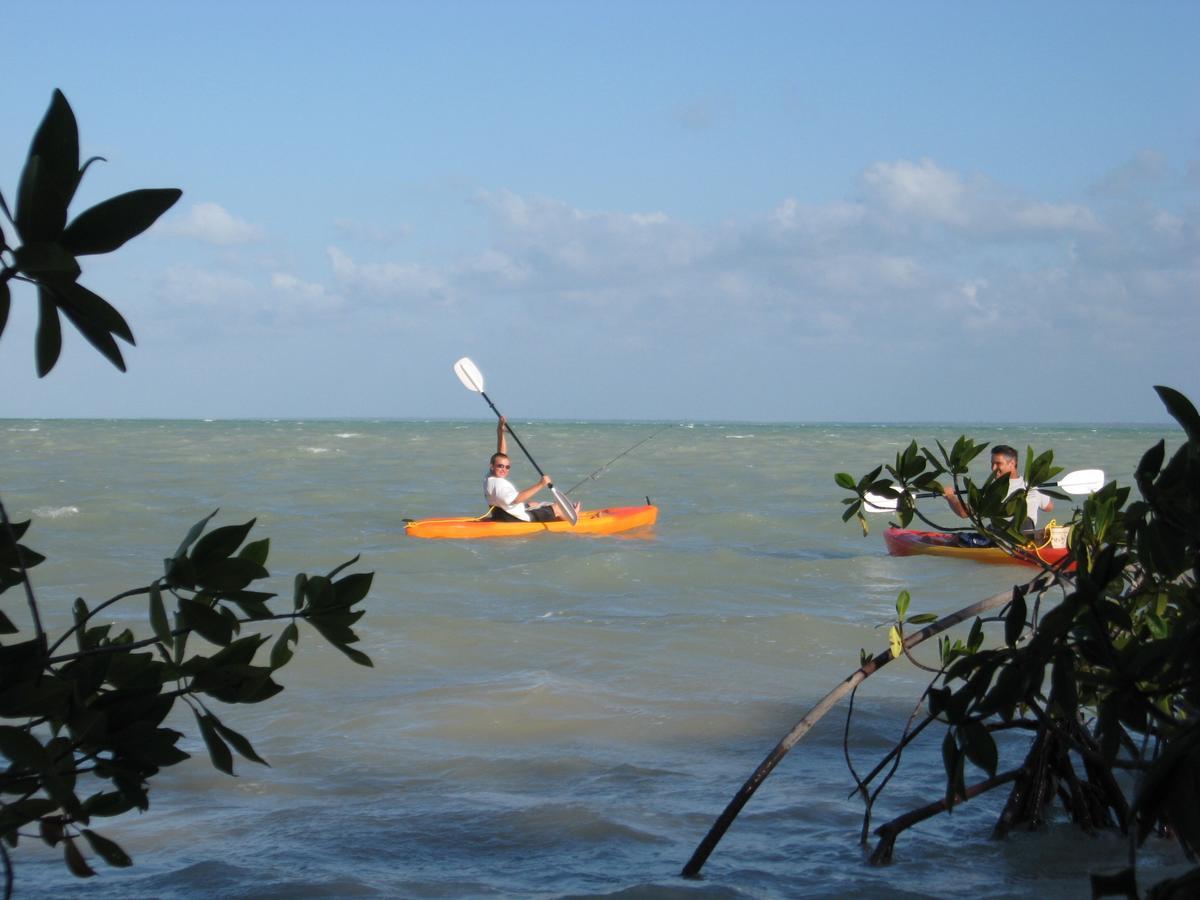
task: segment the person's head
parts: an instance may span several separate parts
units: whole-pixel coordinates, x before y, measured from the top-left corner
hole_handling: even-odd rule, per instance
[[[1018,452],[1013,448],[1006,445],[997,445],[992,448],[991,459],[991,469],[994,475],[998,478],[1006,476],[1013,478],[1018,477]]]
[[[491,474],[506,478],[511,466],[510,459],[506,454],[497,452],[492,455],[490,459],[490,470]]]

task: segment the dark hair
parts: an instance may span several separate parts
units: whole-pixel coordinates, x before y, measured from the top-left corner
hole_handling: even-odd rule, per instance
[[[1010,446],[1001,444],[993,446],[991,453],[994,456],[999,455],[1016,463],[1018,460],[1018,452]]]
[[[491,457],[489,462],[489,466],[493,465],[499,459],[508,459],[509,457],[506,453],[496,452]]]

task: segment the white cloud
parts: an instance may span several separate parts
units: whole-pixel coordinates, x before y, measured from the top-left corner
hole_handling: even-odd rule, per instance
[[[332,293],[322,284],[307,282],[289,273],[273,272],[270,278],[270,286],[280,300],[281,308],[293,312],[323,313],[336,311],[344,307],[344,299]]]
[[[904,161],[875,163],[862,174],[861,183],[865,204],[880,220],[884,227],[901,233],[939,225],[951,232],[975,237],[989,235],[1011,239],[1026,239],[1042,233],[1076,233],[1094,231],[1099,227],[1094,212],[1084,205],[1030,200],[1019,191],[978,175],[969,177],[939,166],[931,160],[923,159],[918,163]]]
[[[938,166],[929,159],[924,159],[917,163],[902,161],[891,163],[875,163],[863,173],[862,183],[869,202],[902,219],[927,220],[955,226],[963,226],[970,220],[968,187],[960,176]]]
[[[348,291],[376,300],[446,300],[450,298],[450,285],[445,276],[431,267],[415,263],[372,263],[360,264],[339,248],[331,246],[326,249],[335,281]]]
[[[163,223],[160,227],[163,233],[198,240],[205,243],[221,246],[247,244],[261,240],[263,236],[259,228],[235,217],[221,206],[211,202],[202,202],[193,205],[186,214]]]

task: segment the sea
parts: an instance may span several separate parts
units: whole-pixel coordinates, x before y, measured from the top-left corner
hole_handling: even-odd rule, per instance
[[[776,898],[805,897],[1090,897],[1087,872],[1112,873],[1129,861],[1129,841],[1117,835],[1084,836],[1056,810],[1043,833],[990,838],[1005,794],[998,790],[901,834],[890,866],[873,867],[852,771],[867,773],[902,735],[930,675],[906,661],[889,664],[821,720],[764,781],[693,880],[679,874],[713,823],[756,767],[817,701],[857,669],[861,651],[883,650],[899,592],[911,593],[910,613],[949,613],[1028,578],[1030,569],[927,557],[890,558],[880,537],[888,516],[872,516],[869,534],[843,518],[836,472],[861,475],[909,445],[952,442],[959,434],[1053,453],[1065,470],[1098,468],[1127,485],[1143,452],[1160,439],[1177,448],[1183,435],[1175,426],[511,421],[542,469],[587,508],[652,502],[661,508],[654,528],[615,537],[560,535],[469,541],[407,539],[406,519],[483,513],[482,486],[496,421],[180,421],[0,420],[0,496],[12,520],[33,522],[23,542],[48,558],[31,575],[48,630],[62,632],[76,596],[93,605],[155,578],[192,524],[215,511],[215,526],[256,521],[250,538],[270,537],[269,584],[288,608],[295,573],[322,574],[357,556],[353,571],[375,572],[357,645],[375,664],[359,667],[304,626],[296,659],[276,676],[286,690],[263,705],[216,706],[219,716],[250,739],[269,767],[238,758],[233,778],[212,768],[190,713],[181,703],[169,720],[193,758],[153,778],[150,810],[92,824],[135,860],[122,870],[93,859],[96,877],[78,880],[63,866],[62,853],[26,836],[12,849],[15,897],[160,898],[407,897]],[[943,796],[940,735],[911,746],[872,810],[871,828]],[[1188,867],[1176,845],[1153,838],[1138,855],[1142,887]],[[140,596],[108,607],[104,620],[148,636],[146,602]],[[28,627],[22,591],[0,597],[6,614]],[[512,446],[517,485],[536,482],[534,467]],[[954,524],[940,500],[921,507],[941,523]],[[1071,503],[1059,502],[1047,518],[1070,519]]]

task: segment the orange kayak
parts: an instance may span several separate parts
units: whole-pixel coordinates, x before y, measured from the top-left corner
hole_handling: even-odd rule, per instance
[[[404,526],[408,537],[447,539],[464,539],[527,536],[546,532],[588,535],[604,535],[618,533],[654,524],[657,518],[658,508],[652,505],[631,507],[619,507],[581,511],[576,525],[560,520],[548,522],[512,522],[470,517],[442,518],[410,521]]]
[[[1048,545],[1039,547],[1032,544],[1012,556],[997,546],[977,547],[963,545],[956,534],[913,530],[890,527],[884,531],[884,538],[889,554],[894,556],[929,555],[971,560],[995,564],[1056,565],[1070,554],[1067,548],[1053,548]]]

